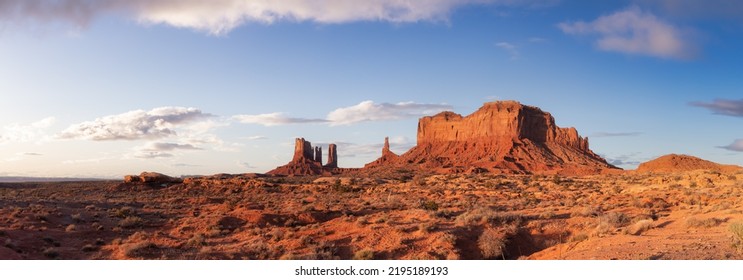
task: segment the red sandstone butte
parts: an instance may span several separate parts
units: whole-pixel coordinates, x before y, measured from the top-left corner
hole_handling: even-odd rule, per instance
[[[389,148],[383,149],[383,157],[367,165],[366,168],[383,168],[387,166],[413,166],[446,172],[473,170],[482,170],[512,173],[554,173],[583,174],[598,173],[608,169],[617,169],[589,149],[588,139],[580,136],[575,128],[561,128],[556,126],[552,115],[536,107],[523,105],[515,101],[500,101],[487,103],[475,112],[466,117],[452,112],[443,112],[433,116],[424,117],[419,120],[416,146],[404,154],[397,157],[390,156]]]
[[[267,174],[291,176],[314,175],[330,175],[337,166],[337,161],[336,148],[333,143],[329,149],[329,158],[334,160],[332,163],[324,167],[321,162],[322,156],[322,151],[319,146],[313,148],[311,142],[307,141],[303,138],[295,138],[295,149],[294,156],[291,162],[268,172]]]

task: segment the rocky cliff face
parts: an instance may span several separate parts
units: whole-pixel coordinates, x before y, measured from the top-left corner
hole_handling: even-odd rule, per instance
[[[324,166],[327,168],[338,168],[337,149],[337,148],[336,144],[329,144],[328,149],[328,155],[327,164]]]
[[[523,105],[514,101],[489,102],[468,117],[451,112],[443,112],[433,116],[420,118],[418,126],[417,146],[395,160],[384,160],[389,165],[411,165],[448,171],[468,170],[474,168],[492,171],[526,173],[533,172],[592,173],[615,168],[589,149],[588,139],[580,136],[575,128],[561,128],[556,126],[554,119],[550,114],[536,107]],[[380,166],[381,158],[368,166]]]

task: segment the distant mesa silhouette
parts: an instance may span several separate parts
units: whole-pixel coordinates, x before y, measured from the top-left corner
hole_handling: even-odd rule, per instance
[[[669,173],[690,171],[697,170],[709,170],[721,172],[732,172],[743,171],[743,167],[735,165],[725,165],[709,161],[693,156],[681,154],[668,154],[640,164],[636,170],[637,172],[644,173]]]

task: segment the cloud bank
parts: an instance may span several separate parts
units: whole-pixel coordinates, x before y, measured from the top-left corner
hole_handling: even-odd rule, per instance
[[[266,126],[275,126],[291,124],[300,124],[323,123],[328,121],[323,119],[318,119],[296,118],[288,117],[285,113],[279,112],[264,114],[252,115],[237,115],[232,117],[240,123],[251,124],[258,124]]]
[[[98,17],[109,14],[123,15],[144,24],[160,24],[202,31],[217,35],[227,33],[237,27],[250,22],[269,24],[279,21],[312,22],[328,24],[362,21],[380,21],[396,23],[406,23],[424,21],[446,21],[451,12],[460,7],[470,5],[529,6],[535,7],[552,5],[555,0],[366,0],[362,1],[336,0],[214,0],[207,1],[196,0],[4,0],[0,2],[0,21],[16,23],[34,22],[46,24],[60,22],[85,27]]]
[[[4,126],[0,134],[0,143],[6,142],[10,142],[31,143],[29,142],[40,143],[49,140],[50,136],[47,134],[46,130],[56,123],[56,118],[52,117],[48,117],[29,124],[22,124],[16,123]]]
[[[709,109],[711,111],[715,114],[725,115],[730,116],[739,117],[743,117],[743,99],[738,100],[720,99],[716,99],[711,102],[691,102],[690,105]]]
[[[368,100],[352,106],[339,108],[328,113],[325,119],[311,118],[295,118],[286,116],[286,114],[280,112],[254,115],[237,115],[232,117],[239,122],[247,124],[257,124],[267,126],[273,126],[295,124],[303,124],[326,123],[332,126],[341,125],[349,125],[364,122],[381,121],[398,120],[423,116],[423,115],[434,114],[446,110],[452,110],[451,106],[443,104],[431,104],[410,102],[390,103],[378,103]]]
[[[132,111],[121,114],[102,117],[94,120],[72,125],[57,135],[57,138],[64,139],[82,139],[98,141],[125,140],[157,139],[177,135],[175,130],[176,126],[191,124],[211,118],[213,115],[204,113],[196,108],[172,107],[160,107],[149,111],[139,110]]]
[[[601,50],[631,54],[651,56],[667,59],[688,59],[694,56],[696,48],[686,32],[648,12],[643,11],[637,7],[632,7],[609,15],[602,16],[591,22],[580,21],[559,23],[558,26],[564,33],[574,35],[597,35],[598,38],[595,43],[596,47]]]
[[[718,148],[722,148],[727,150],[739,152],[743,152],[743,139],[738,139],[729,145],[725,146],[721,146]]]

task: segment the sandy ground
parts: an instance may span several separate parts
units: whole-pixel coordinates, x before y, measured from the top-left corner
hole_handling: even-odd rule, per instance
[[[743,174],[701,171],[652,175],[631,173],[575,177],[528,175],[420,175],[400,173],[381,178],[315,177],[258,178],[242,175],[187,179],[184,183],[167,186],[126,185],[116,182],[16,183],[0,184],[0,259],[743,259],[739,224],[743,222]]]

